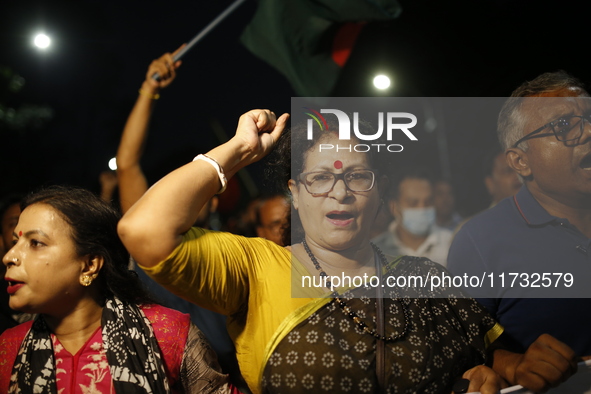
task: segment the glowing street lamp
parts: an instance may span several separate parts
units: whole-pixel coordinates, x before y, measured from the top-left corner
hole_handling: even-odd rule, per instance
[[[47,49],[50,45],[51,43],[51,39],[46,35],[42,33],[38,33],[34,38],[33,42],[36,47],[43,50]]]
[[[381,74],[374,77],[373,82],[374,85],[377,89],[384,90],[390,87],[391,83],[391,81],[389,77],[385,75]]]

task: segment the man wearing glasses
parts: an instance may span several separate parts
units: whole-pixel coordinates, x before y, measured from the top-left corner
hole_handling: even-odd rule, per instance
[[[579,357],[591,355],[591,212],[591,100],[580,81],[562,71],[542,75],[518,88],[504,104],[498,119],[498,134],[510,167],[518,173],[524,185],[515,196],[507,198],[464,225],[453,241],[448,258],[448,267],[454,275],[490,274],[496,283],[486,292],[474,293],[504,327],[508,338],[513,342],[514,351],[523,352],[545,332],[571,347]]]

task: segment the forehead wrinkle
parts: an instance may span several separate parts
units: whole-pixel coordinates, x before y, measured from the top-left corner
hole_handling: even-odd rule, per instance
[[[574,100],[566,98],[545,98],[535,97],[526,102],[525,108],[527,112],[526,117],[533,123],[535,128],[556,120],[562,117],[575,115],[581,112],[580,116],[587,111],[582,110],[579,100]]]

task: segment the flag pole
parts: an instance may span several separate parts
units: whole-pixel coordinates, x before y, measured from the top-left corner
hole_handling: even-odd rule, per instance
[[[174,61],[180,60],[188,51],[220,23],[246,0],[236,0],[228,7],[202,30],[181,50],[173,57]],[[153,79],[157,80],[161,79],[158,73],[155,73],[152,77]]]

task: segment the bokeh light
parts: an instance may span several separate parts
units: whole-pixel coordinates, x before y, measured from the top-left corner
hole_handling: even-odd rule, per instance
[[[118,169],[117,168],[116,158],[114,157],[110,159],[108,163],[109,168],[114,171]]]
[[[36,47],[40,49],[45,49],[49,47],[51,43],[51,39],[46,35],[42,33],[38,33],[34,38],[33,42]]]
[[[391,83],[391,81],[389,77],[385,75],[381,74],[374,77],[373,82],[374,85],[377,89],[384,90],[390,87]]]

